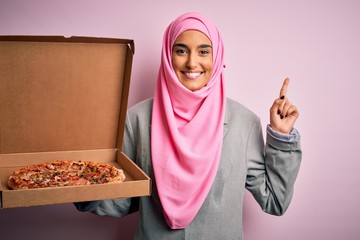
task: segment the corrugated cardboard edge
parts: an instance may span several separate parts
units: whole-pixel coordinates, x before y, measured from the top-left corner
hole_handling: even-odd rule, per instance
[[[127,107],[120,110],[118,135],[117,140],[117,149],[121,149],[123,141],[124,128],[127,111]],[[134,43],[131,39],[131,41],[128,46],[130,46],[130,49],[132,54],[130,54],[130,51],[127,51],[126,58],[126,66],[124,74],[124,79],[131,79],[132,62],[134,51]],[[129,95],[130,81],[124,81],[122,91],[122,96],[124,104],[122,105],[127,106],[128,106],[128,99]],[[120,121],[122,118],[123,122]]]
[[[66,42],[81,43],[85,42],[89,43],[90,38],[92,43],[114,43],[118,44],[119,43],[128,44],[131,50],[133,56],[135,53],[135,49],[134,40],[130,39],[119,39],[115,38],[97,37],[75,36],[68,37],[60,36],[40,36],[32,35],[34,36],[22,35],[1,35],[0,37],[0,41],[14,41],[35,42]]]

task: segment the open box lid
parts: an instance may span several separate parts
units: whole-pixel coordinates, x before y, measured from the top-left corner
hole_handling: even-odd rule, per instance
[[[117,148],[121,150],[127,105],[134,44],[133,40],[123,39],[76,37],[67,38],[55,36],[0,36],[0,154],[58,151]]]

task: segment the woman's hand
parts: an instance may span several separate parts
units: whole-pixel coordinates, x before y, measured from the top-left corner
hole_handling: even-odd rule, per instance
[[[272,129],[281,133],[288,134],[292,130],[293,126],[299,115],[299,112],[296,106],[291,103],[286,95],[287,90],[289,82],[289,78],[286,78],[283,83],[282,88],[281,87],[279,98],[276,99],[270,109],[270,125]]]

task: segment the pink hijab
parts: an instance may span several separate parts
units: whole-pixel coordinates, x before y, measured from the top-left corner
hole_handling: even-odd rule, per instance
[[[223,135],[223,125],[225,109],[225,98],[223,82],[223,44],[220,34],[212,22],[200,14],[191,12],[183,14],[173,21],[165,31],[163,42],[160,68],[155,93],[152,113],[151,140],[152,160],[157,188],[166,221],[172,229],[179,229],[187,227],[198,212],[211,188],[219,166]],[[196,91],[190,91],[180,83],[172,67],[171,57],[173,45],[178,35],[187,30],[198,30],[208,36],[212,43],[213,53],[213,70],[211,78],[206,86]]]

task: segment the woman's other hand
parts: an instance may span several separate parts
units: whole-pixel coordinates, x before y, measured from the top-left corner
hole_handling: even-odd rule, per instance
[[[293,126],[299,115],[299,112],[296,106],[292,104],[286,94],[289,83],[289,78],[286,78],[283,83],[280,92],[279,98],[276,99],[270,109],[270,125],[272,129],[281,133],[288,134],[292,130]]]

